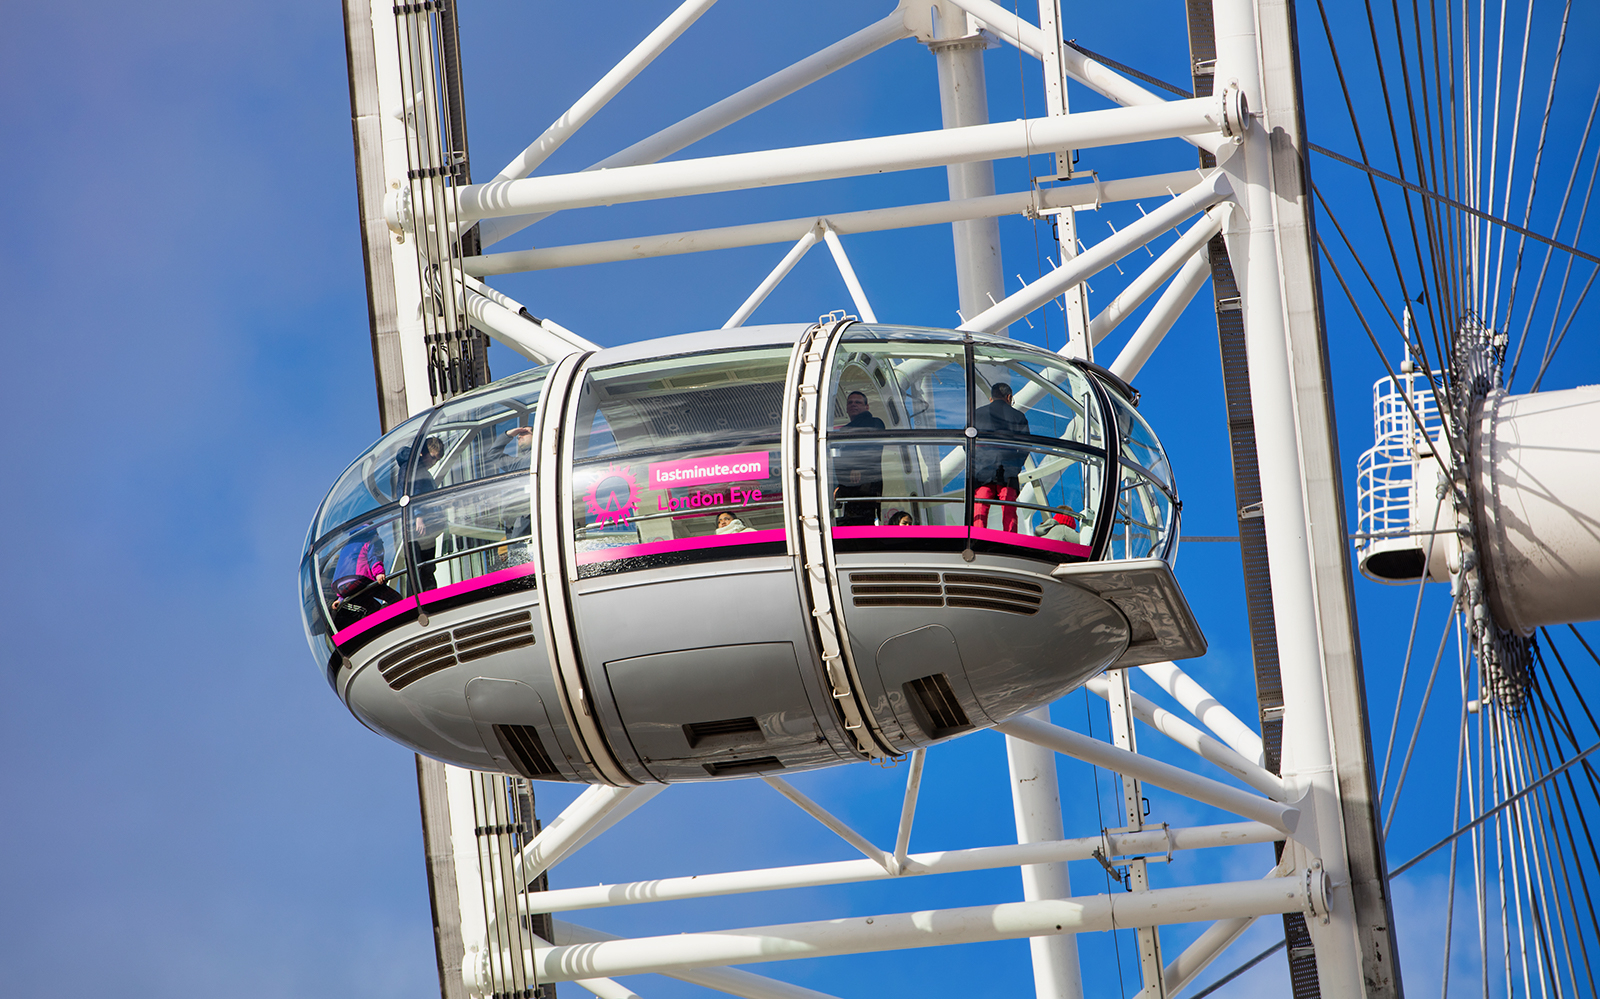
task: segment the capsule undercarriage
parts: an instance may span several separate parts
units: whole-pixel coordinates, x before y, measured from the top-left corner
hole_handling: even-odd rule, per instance
[[[1169,466],[1130,389],[1106,373],[1021,344],[975,334],[846,323],[717,331],[604,350],[514,376],[419,415],[386,435],[343,474],[314,520],[300,574],[308,636],[336,692],[367,726],[426,755],[464,766],[554,780],[624,784],[716,779],[896,756],[1050,702],[1107,667],[1199,654],[1205,643],[1170,575],[1179,508]]]

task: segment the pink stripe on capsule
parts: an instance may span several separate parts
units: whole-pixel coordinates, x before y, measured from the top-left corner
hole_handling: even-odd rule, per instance
[[[577,553],[578,564],[590,564],[640,556],[785,540],[785,531],[780,529],[770,529],[723,535],[712,535],[701,537],[669,540],[611,547]]]

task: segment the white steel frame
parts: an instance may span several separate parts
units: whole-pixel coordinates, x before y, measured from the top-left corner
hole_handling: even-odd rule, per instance
[[[1109,706],[1114,745],[1051,725],[1047,709],[1005,721],[1017,844],[908,853],[925,756],[913,754],[894,845],[875,844],[782,779],[765,782],[861,853],[865,859],[526,893],[515,889],[583,847],[663,788],[589,789],[513,857],[473,849],[473,829],[484,825],[476,774],[444,768],[462,951],[442,956],[447,985],[478,996],[524,983],[574,981],[605,999],[632,995],[611,977],[653,971],[751,999],[828,999],[818,993],[723,965],[1030,937],[1038,999],[1076,999],[1083,994],[1074,933],[1139,927],[1145,996],[1174,996],[1260,916],[1303,912],[1313,932],[1323,996],[1389,995],[1395,984],[1372,974],[1373,949],[1351,891],[1349,788],[1335,743],[1352,731],[1327,665],[1347,643],[1327,608],[1342,595],[1313,558],[1317,504],[1327,502],[1325,477],[1312,464],[1329,443],[1297,391],[1307,385],[1303,346],[1310,278],[1281,205],[1300,192],[1279,190],[1269,125],[1297,108],[1278,47],[1292,49],[1281,7],[1263,0],[1215,0],[1218,91],[1203,97],[1168,101],[1061,42],[1058,0],[1039,0],[1039,27],[988,0],[905,1],[879,21],[579,173],[528,176],[709,8],[712,0],[687,0],[489,182],[449,188],[448,226],[476,223],[485,248],[557,211],[939,166],[948,170],[949,201],[471,256],[451,278],[479,328],[533,360],[571,362],[594,345],[482,283],[490,275],[777,243],[793,245],[724,326],[741,326],[813,245],[827,245],[861,319],[876,318],[844,246],[850,234],[951,223],[963,329],[995,333],[1059,298],[1071,333],[1064,352],[1079,358],[1166,285],[1111,370],[1135,376],[1211,273],[1207,242],[1222,233],[1242,292],[1260,465],[1293,472],[1262,477],[1285,705],[1282,775],[1266,770],[1261,738],[1171,662],[1143,667],[1139,673],[1179,700],[1191,717],[1166,711],[1132,689],[1125,671],[1089,682]],[[496,929],[527,915],[1014,866],[1022,873],[1023,901],[913,913],[895,913],[624,940],[557,921],[555,941],[528,940]],[[936,56],[943,129],[660,163],[663,157],[896,40],[913,37]],[[1178,137],[1218,156],[1219,167],[996,194],[991,160],[1053,152],[1060,180],[1070,178],[1073,150]],[[406,409],[429,406],[419,353],[417,234],[441,231],[447,220],[419,214],[426,205],[394,195],[386,199],[388,282],[374,292],[396,295],[402,379]],[[393,17],[388,8],[346,0],[348,30],[372,43],[375,143],[357,137],[362,169],[403,179],[407,116],[399,111]],[[1285,841],[1282,863],[1261,880],[1150,889],[1144,867],[1156,854]],[[1090,762],[1123,776],[1128,826],[1068,838],[1057,790],[1057,756]],[[1041,61],[1048,101],[1043,118],[988,123],[981,51],[1006,43]],[[996,219],[1003,214],[1054,215],[1065,236],[1063,258],[1052,272],[1006,295]],[[1192,828],[1143,827],[1138,805],[1142,782],[1230,811],[1244,821]],[[1086,281],[1170,230],[1187,226],[1180,237],[1096,315],[1088,310]],[[1074,212],[1104,203],[1166,195],[1163,206],[1082,252]],[[1131,864],[1131,893],[1074,896],[1066,862],[1089,858]],[[1235,784],[1206,777],[1138,753],[1135,721],[1225,772]],[[1177,921],[1213,923],[1188,949],[1163,962],[1156,927]],[[1066,98],[1069,78],[1120,105],[1110,110],[1070,112]],[[556,415],[540,410],[542,443],[554,449]],[[830,589],[820,565],[812,589]]]

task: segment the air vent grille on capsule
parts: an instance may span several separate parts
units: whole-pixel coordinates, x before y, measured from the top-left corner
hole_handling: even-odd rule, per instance
[[[691,747],[707,744],[753,743],[765,741],[760,724],[754,717],[747,717],[692,723],[683,726],[686,737]]]
[[[379,660],[377,666],[385,680],[393,689],[398,690],[423,677],[456,664],[457,660],[447,632],[441,632],[406,644],[388,653]]]
[[[1042,599],[1042,587],[1036,583],[1015,577],[974,573],[943,573],[929,572],[854,572],[850,574],[852,602],[856,606],[937,607],[942,606],[995,610],[1026,615],[1037,613]]]
[[[522,776],[532,779],[564,779],[544,747],[536,729],[529,725],[495,724],[493,730],[502,748]]]
[[[921,708],[919,722],[925,726],[932,737],[942,738],[973,727],[967,715],[957,700],[946,675],[941,672],[909,681],[903,685],[907,696],[914,705]]]
[[[483,658],[497,653],[535,644],[531,612],[517,611],[459,627],[449,632],[443,631],[406,644],[384,655],[377,663],[379,671],[392,689],[398,690],[429,675],[457,664]]]
[[[778,770],[783,769],[783,765],[778,758],[770,756],[740,760],[735,760],[722,763],[706,763],[702,766],[712,777]]]

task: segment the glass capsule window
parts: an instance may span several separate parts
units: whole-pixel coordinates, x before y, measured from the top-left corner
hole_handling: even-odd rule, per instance
[[[1100,399],[1085,372],[1069,361],[1026,347],[952,333],[862,326],[846,330],[835,349],[827,404],[833,417],[828,430],[829,483],[836,543],[870,540],[872,548],[920,537],[933,549],[949,548],[953,538],[964,548],[974,541],[1039,549],[1054,555],[1089,557],[1106,477],[1106,452]]]
[[[352,463],[335,484],[325,500],[313,534],[318,537],[343,524],[397,500],[404,492],[402,485],[405,461],[417,433],[430,414],[424,413],[408,419],[380,439]]]
[[[783,481],[779,439],[791,347],[785,346],[672,357],[593,369],[579,385],[569,486],[579,573],[587,575],[667,562],[720,557],[729,546],[761,544],[784,550]]]
[[[412,593],[406,568],[407,562],[399,508],[391,509],[343,526],[317,543],[309,560],[316,588],[322,598],[321,611],[335,640],[342,640],[341,634],[366,618],[399,604]]]
[[[532,425],[548,369],[541,366],[439,407],[427,430],[412,468],[412,495],[514,472],[528,472],[533,452]]]
[[[314,653],[331,656],[331,645],[363,630],[362,622],[384,619],[411,607],[469,588],[531,574],[531,426],[549,368],[539,367],[514,375],[405,421],[373,445],[340,476],[313,522],[301,575],[303,614]]]

